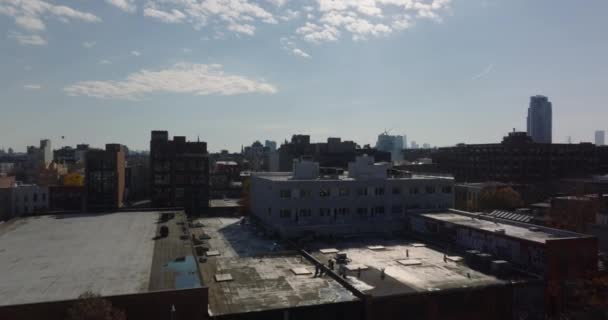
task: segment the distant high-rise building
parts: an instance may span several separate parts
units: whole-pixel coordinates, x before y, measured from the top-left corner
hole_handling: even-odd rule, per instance
[[[387,131],[378,135],[376,145],[376,149],[387,152],[391,152],[391,159],[394,161],[402,160],[403,158],[402,150],[404,149],[404,140],[403,136],[397,135],[389,135]]]
[[[51,141],[48,139],[44,139],[40,141],[40,147],[44,163],[47,164],[51,163],[53,160],[53,153],[51,147]]]
[[[431,149],[431,145],[428,143],[423,143],[423,149]]]
[[[544,96],[539,95],[531,97],[528,111],[527,122],[527,134],[531,137],[534,142],[541,143],[552,143],[552,103]]]
[[[266,140],[265,143],[265,147],[271,152],[275,152],[277,148],[277,143],[274,141]]]
[[[419,147],[419,145],[415,142],[417,141],[411,141],[411,149],[418,149]]]
[[[123,206],[123,200],[125,188],[125,151],[124,146],[117,144],[106,144],[105,150],[91,150],[86,153],[85,167],[86,185],[86,207],[87,211],[92,211],[115,210]]]
[[[597,130],[596,132],[595,130],[595,143],[597,146],[601,146],[605,145],[605,131],[601,130]]]

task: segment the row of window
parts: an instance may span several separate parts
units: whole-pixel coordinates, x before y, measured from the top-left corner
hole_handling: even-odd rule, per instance
[[[336,217],[343,216],[348,216],[352,213],[360,216],[380,216],[385,215],[386,211],[384,206],[376,206],[371,208],[365,207],[356,208],[353,213],[350,208],[319,208],[317,212],[319,217],[327,217],[332,216]],[[300,209],[288,209],[284,208],[279,210],[279,218],[291,218],[293,214],[298,218],[304,218],[313,216],[313,210],[308,208]],[[390,213],[395,214],[400,214],[404,212],[404,209],[419,209],[420,205],[414,205],[405,207],[401,205],[395,205],[390,208]],[[268,215],[272,215],[272,208],[268,208]]]
[[[295,192],[299,192],[299,198],[307,198],[312,197],[312,190],[308,189],[301,189],[297,190],[287,189],[280,189],[279,194],[280,198],[288,199],[293,197]],[[323,198],[332,196],[332,189],[328,187],[320,187],[318,195]],[[349,196],[352,191],[348,188],[339,188],[337,191],[337,195],[342,197]],[[356,196],[367,196],[369,188],[364,187],[356,189]],[[383,196],[386,190],[382,187],[377,187],[372,190],[374,196]],[[424,189],[425,193],[429,194],[433,194],[437,193],[437,188],[434,186],[426,186]],[[440,191],[445,194],[452,194],[452,186],[443,186]],[[392,195],[398,195],[402,194],[402,189],[398,187],[394,187],[392,190]],[[419,194],[421,190],[417,187],[412,187],[408,190],[410,194]]]

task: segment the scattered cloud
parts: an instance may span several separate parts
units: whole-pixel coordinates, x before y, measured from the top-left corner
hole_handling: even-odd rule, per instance
[[[102,60],[101,61],[100,59],[99,64],[106,65],[113,63],[109,60],[105,59]]]
[[[63,89],[69,96],[86,96],[107,99],[115,99],[138,100],[147,94],[162,92],[199,95],[233,95],[251,93],[258,93],[273,94],[277,92],[277,88],[273,85],[265,82],[251,79],[243,76],[226,74],[223,70],[222,65],[214,64],[194,64],[182,62],[165,69],[156,71],[144,70],[130,74],[123,81],[82,81]]]
[[[27,35],[16,32],[11,32],[13,33],[9,33],[9,38],[14,39],[20,43],[22,45],[43,46],[47,44],[47,40],[44,38],[38,35],[33,34]]]
[[[96,42],[94,41],[87,41],[89,42],[84,42],[82,43],[83,47],[88,49],[93,48],[96,44]]]
[[[296,43],[294,42],[293,37],[282,37],[280,40],[281,44],[281,48],[286,51],[293,55],[303,58],[307,58],[308,60],[312,56],[301,49],[297,47],[296,48]]]
[[[37,90],[41,89],[41,85],[37,84],[26,84],[28,85],[24,85],[23,88],[27,90]]]
[[[192,53],[192,49],[188,48],[181,48],[181,52],[185,54],[189,54]]]
[[[144,16],[156,19],[166,23],[189,23],[197,30],[209,25],[214,26],[220,26],[229,31],[239,34],[254,35],[256,28],[254,23],[259,23],[274,24],[278,23],[277,18],[258,3],[250,0],[209,0],[203,1],[181,0],[149,0],[144,10]],[[281,7],[287,1],[281,0],[269,0],[277,7]]]
[[[186,19],[186,15],[177,9],[173,9],[169,11],[165,11],[157,9],[153,4],[149,4],[144,10],[144,16],[149,17],[160,20],[161,22],[168,23],[181,23]]]
[[[293,54],[300,57],[305,58],[311,58],[311,56],[307,53],[298,48],[293,48],[292,51]]]
[[[333,41],[337,41],[340,35],[340,31],[333,26],[325,24],[323,25],[318,25],[310,22],[306,22],[305,26],[299,27],[296,31],[296,33],[302,35],[303,39],[309,42],[316,43],[326,42]]]
[[[106,2],[126,12],[132,13],[136,11],[136,6],[134,2],[136,2],[133,0],[106,0]]]
[[[494,63],[492,63],[485,67],[484,70],[477,74],[472,77],[471,80],[476,80],[484,77],[493,71],[494,67],[495,67]]]
[[[280,20],[285,21],[290,21],[296,19],[300,16],[300,12],[295,10],[287,9],[283,15],[279,17]]]
[[[91,13],[76,10],[70,7],[62,5],[55,5],[45,1],[39,0],[0,0],[0,15],[5,15],[11,17],[15,20],[15,25],[26,30],[34,32],[44,31],[46,26],[43,20],[54,18],[65,23],[75,20],[92,23],[102,21],[99,17]]]
[[[135,51],[131,51],[131,55],[137,57],[141,56],[141,52],[137,51],[133,50]]]

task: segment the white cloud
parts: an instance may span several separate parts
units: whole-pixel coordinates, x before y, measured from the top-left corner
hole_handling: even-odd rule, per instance
[[[16,25],[22,28],[32,31],[40,31],[45,30],[46,27],[42,20],[36,17],[32,16],[17,16],[19,17],[15,17],[15,21]]]
[[[106,2],[126,12],[132,13],[136,11],[136,6],[134,2],[136,2],[133,0],[106,0]]]
[[[290,21],[295,19],[299,17],[300,13],[299,11],[291,10],[292,9],[287,9],[284,14],[278,18],[283,21]]]
[[[181,23],[186,19],[186,15],[180,11],[176,9],[172,9],[171,11],[165,11],[159,10],[152,6],[144,8],[144,16],[154,18],[166,23]]]
[[[302,35],[304,39],[309,42],[316,43],[326,42],[331,41],[337,41],[340,35],[340,31],[336,28],[327,24],[321,25],[314,24],[307,21],[304,26],[300,27],[296,30],[296,33]]]
[[[27,90],[37,90],[41,89],[41,85],[37,84],[26,84],[28,85],[24,85],[23,88]]]
[[[479,73],[475,75],[470,79],[472,80],[476,80],[484,77],[493,71],[494,67],[494,64],[492,63],[487,66]]]
[[[44,38],[38,35],[27,35],[15,32],[9,34],[9,38],[17,40],[20,44],[25,45],[42,46],[47,44],[47,40]]]
[[[141,52],[137,51],[131,51],[131,55],[137,57],[141,56]]]
[[[298,48],[293,48],[292,51],[293,54],[300,57],[307,58],[311,58],[311,56],[307,53]]]
[[[63,22],[70,22],[70,20],[77,20],[85,22],[99,22],[102,20],[95,15],[87,12],[79,11],[63,5],[55,5],[45,1],[39,0],[0,0],[0,14],[14,18],[16,26],[31,31],[43,31],[46,27],[43,19],[55,18]]]
[[[278,23],[277,18],[271,13],[255,2],[250,0],[204,0],[200,1],[188,0],[149,0],[144,11],[144,15],[149,17],[158,19],[164,22],[171,23],[185,22],[189,23],[196,29],[200,29],[208,25],[218,26],[235,33],[253,35],[256,29],[254,23],[261,23],[274,24]],[[285,1],[280,1],[270,0],[276,5],[280,7]]]
[[[228,30],[239,33],[241,33],[249,35],[253,35],[255,32],[255,28],[253,25],[245,24],[239,24],[233,23],[228,25]]]
[[[315,8],[309,7],[302,7],[303,10],[309,12],[306,17],[311,21],[296,30],[304,40],[315,43],[337,40],[341,34],[350,34],[353,40],[365,40],[371,37],[379,37],[410,28],[414,25],[416,19],[429,19],[440,22],[443,14],[450,9],[451,0],[316,0],[318,5],[317,10],[320,15],[317,21],[312,13]]]
[[[296,43],[294,42],[293,37],[282,37],[280,40],[281,44],[281,48],[286,51],[295,56],[308,59],[311,58],[311,55],[301,49],[297,47],[296,48]]]
[[[265,82],[254,80],[238,75],[231,75],[224,73],[221,65],[192,64],[182,62],[174,65],[169,68],[157,71],[143,70],[131,74],[121,81],[82,81],[63,89],[69,96],[85,96],[108,99],[117,99],[138,100],[147,94],[158,93],[174,93],[200,95],[233,95],[251,93],[260,93],[273,94],[277,92],[277,87]]]
[[[105,59],[102,60],[101,61],[100,59],[99,64],[106,65],[113,63],[109,60]]]
[[[94,41],[87,41],[89,42],[84,42],[82,43],[83,47],[89,49],[95,46],[96,44],[96,42]]]
[[[16,26],[33,34],[22,34],[18,32],[13,32],[9,34],[9,38],[16,39],[21,45],[31,45],[40,46],[48,44],[46,38],[36,33],[40,33],[46,30],[46,26],[45,21],[49,19],[54,18],[64,23],[68,23],[72,20],[77,20],[87,22],[99,22],[102,20],[93,14],[76,10],[64,5],[55,5],[45,1],[39,0],[0,0],[0,15],[8,16],[13,18]]]

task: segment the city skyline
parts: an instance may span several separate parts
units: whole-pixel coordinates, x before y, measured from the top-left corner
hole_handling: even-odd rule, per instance
[[[199,15],[183,1],[112,1],[84,2],[27,0],[19,2],[0,0],[0,25],[6,32],[0,44],[3,54],[0,79],[3,102],[0,124],[1,147],[19,152],[47,137],[58,147],[86,142],[97,148],[114,141],[135,150],[146,150],[151,130],[160,129],[209,142],[209,151],[236,150],[254,138],[280,142],[296,133],[308,134],[317,142],[333,135],[372,145],[382,128],[395,128],[394,132],[439,146],[499,141],[512,128],[525,132],[528,97],[538,94],[546,95],[554,102],[553,141],[559,143],[571,135],[573,142],[593,141],[592,128],[604,128],[603,120],[607,118],[602,80],[608,69],[603,57],[608,54],[608,45],[598,41],[608,24],[601,15],[608,7],[604,1],[590,1],[584,6],[565,1],[406,1],[420,6],[398,6],[389,1],[371,1],[369,6],[343,1],[235,1],[236,7],[221,6],[200,8]],[[222,14],[231,10],[234,14],[227,21]]]

